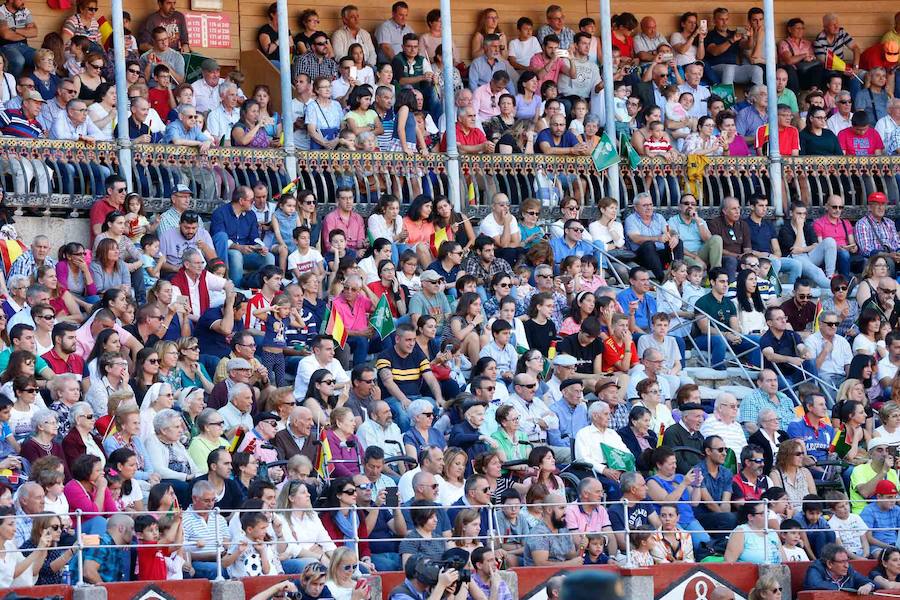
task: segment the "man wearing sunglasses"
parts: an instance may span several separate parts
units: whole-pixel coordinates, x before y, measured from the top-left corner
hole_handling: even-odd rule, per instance
[[[897,297],[898,283],[892,277],[884,277],[879,280],[875,295],[869,298],[863,305],[860,310],[860,316],[867,310],[871,310],[875,312],[881,317],[882,321],[890,326],[892,330],[897,331],[900,327],[900,304]]]
[[[865,257],[870,257],[875,254],[885,254],[891,274],[895,273],[897,263],[900,259],[900,236],[897,231],[895,222],[885,216],[887,207],[887,196],[882,192],[875,191],[869,194],[867,198],[869,211],[867,215],[857,221],[854,227],[854,236],[859,245],[859,253]]]
[[[792,297],[780,305],[792,329],[804,339],[812,333],[816,315],[816,304],[813,300],[810,280],[801,277],[795,284]]]
[[[819,377],[839,388],[847,376],[847,371],[853,356],[853,352],[849,343],[843,336],[837,334],[837,329],[841,322],[841,318],[834,311],[826,311],[819,315],[819,330],[805,338],[804,343],[810,351],[818,369]],[[835,390],[826,389],[833,403]],[[900,361],[900,344],[898,342],[896,352],[898,361]],[[900,335],[896,340],[900,343]]]
[[[740,471],[733,477],[732,494],[732,500],[758,501],[771,484],[770,480],[763,472],[765,462],[762,449],[758,446],[752,444],[745,447],[740,454]]]
[[[836,270],[849,280],[851,268],[851,261],[854,255],[858,262],[862,262],[862,257],[858,256],[859,249],[854,238],[853,225],[849,220],[842,218],[845,203],[841,195],[833,194],[826,200],[826,213],[813,223],[814,230],[819,239],[833,238],[837,246],[837,255]]]

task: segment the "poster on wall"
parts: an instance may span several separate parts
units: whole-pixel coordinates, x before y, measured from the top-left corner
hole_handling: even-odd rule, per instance
[[[230,15],[218,13],[206,13],[186,12],[185,16],[188,32],[190,47],[213,48],[231,48],[231,30]]]

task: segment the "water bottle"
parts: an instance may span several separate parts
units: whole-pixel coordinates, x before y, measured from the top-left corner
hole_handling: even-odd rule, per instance
[[[72,574],[68,564],[64,566],[61,576],[62,584],[67,585],[72,585]]]

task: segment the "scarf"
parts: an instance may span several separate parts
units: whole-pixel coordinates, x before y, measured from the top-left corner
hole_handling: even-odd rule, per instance
[[[206,282],[206,272],[205,270],[200,274],[199,281],[199,288],[200,306],[199,314],[203,314],[208,309],[210,304],[209,291]],[[182,294],[190,300],[190,292],[188,279],[184,267],[182,267],[171,280],[171,283],[177,287]]]

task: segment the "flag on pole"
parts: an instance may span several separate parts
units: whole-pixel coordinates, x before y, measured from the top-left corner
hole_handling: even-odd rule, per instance
[[[607,467],[610,469],[628,472],[629,471],[636,471],[635,456],[630,452],[625,452],[601,442],[601,448]]]
[[[820,328],[820,321],[821,315],[824,310],[823,304],[820,299],[817,303],[816,308],[814,320],[814,332],[818,332]]]
[[[382,340],[386,339],[395,329],[394,321],[386,295],[383,293],[376,306],[369,321],[371,325]]]
[[[641,157],[634,148],[626,135],[622,134],[620,137],[620,154],[627,158],[630,167],[633,169],[637,168],[641,162]]]
[[[108,50],[112,47],[113,40],[112,36],[113,32],[112,24],[107,20],[105,16],[100,16],[97,20],[100,45],[105,49]]]
[[[340,314],[337,310],[329,310],[329,317],[326,323],[325,333],[331,336],[338,343],[341,348],[344,348],[348,335],[344,322]]]
[[[715,95],[722,99],[726,109],[735,105],[736,101],[734,85],[732,84],[718,84],[711,87],[710,90],[711,94]]]
[[[552,365],[553,360],[556,356],[557,352],[557,343],[555,340],[550,342],[550,346],[547,353],[547,356],[544,362],[544,367],[542,375],[542,380],[546,380],[550,372]]]
[[[321,427],[319,434],[319,439],[320,443],[318,449],[316,459],[315,470],[323,479],[327,479],[328,475],[328,465],[331,459],[332,455],[327,437],[325,428]]]
[[[467,189],[467,201],[470,206],[475,206],[476,202],[476,191],[475,187],[474,182],[469,182]]]
[[[430,248],[433,256],[437,256],[439,250],[442,243],[451,239],[452,239],[451,233],[449,227],[436,227],[434,231],[431,235],[430,244]]]
[[[663,444],[663,439],[665,432],[666,428],[664,423],[660,423],[657,444],[657,448],[661,447]]]
[[[326,305],[326,309],[319,327],[319,333],[323,334],[327,333],[327,329],[331,319],[331,305],[330,303]]]
[[[737,469],[737,458],[735,453],[733,449],[728,448],[726,452],[726,457],[723,466],[729,469],[733,474],[738,472]]]
[[[277,199],[287,194],[291,194],[297,187],[300,180],[300,176],[292,181],[282,188],[279,194],[273,199]]]
[[[592,153],[592,158],[597,171],[602,171],[619,163],[619,155],[615,147],[607,133],[604,133]]]
[[[845,72],[847,71],[847,64],[843,59],[835,54],[833,50],[828,50],[826,54],[825,64],[825,68],[830,71]]]

